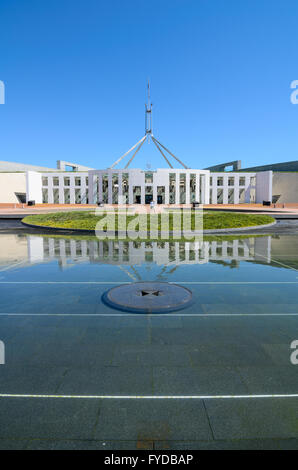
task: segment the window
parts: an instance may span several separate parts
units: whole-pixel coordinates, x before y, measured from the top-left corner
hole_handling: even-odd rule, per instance
[[[240,177],[239,180],[239,186],[245,186],[245,177]]]
[[[245,201],[245,189],[240,189],[239,194],[239,203],[244,203]]]
[[[70,186],[70,178],[68,177],[64,177],[64,186]]]
[[[222,189],[218,189],[217,192],[217,204],[222,204],[223,202],[223,191]]]
[[[64,202],[65,204],[69,204],[70,202],[70,189],[64,189]]]
[[[79,177],[75,177],[75,186],[81,186],[81,178]]]
[[[228,186],[234,186],[234,177],[229,177],[228,180]]]
[[[157,186],[157,204],[165,204],[165,186]]]
[[[59,190],[58,188],[54,188],[53,191],[53,203],[55,204],[59,204]]]
[[[197,202],[195,201],[196,197],[196,174],[190,174],[190,178],[189,182],[190,186],[190,201],[188,202]]]
[[[112,175],[112,203],[114,204],[118,204],[119,185],[118,178],[118,173],[116,173]]]
[[[48,203],[48,190],[47,188],[43,188],[42,191],[42,202],[44,203]]]
[[[175,203],[176,195],[176,174],[174,173],[170,173],[169,176],[169,202],[170,204],[174,204]]]
[[[48,177],[42,177],[42,186],[48,186]]]
[[[230,204],[234,204],[234,189],[229,189],[228,192],[228,203]]]
[[[59,177],[53,177],[53,186],[59,186]]]
[[[151,172],[146,172],[145,175],[145,184],[149,183],[147,184],[153,183],[153,173]]]
[[[102,202],[104,203],[108,203],[108,188],[109,184],[108,179],[108,175],[106,174],[105,173],[102,177]]]
[[[218,177],[217,180],[217,186],[223,186],[223,177]]]
[[[122,176],[122,204],[128,204],[129,200],[129,174],[127,173],[123,173]]]
[[[133,186],[133,203],[136,204],[141,204],[141,186]]]
[[[181,204],[185,204],[186,200],[186,174],[184,173],[180,173],[179,187],[180,191],[180,202]]]
[[[80,204],[81,202],[81,190],[79,189],[75,189],[75,202],[76,204]]]

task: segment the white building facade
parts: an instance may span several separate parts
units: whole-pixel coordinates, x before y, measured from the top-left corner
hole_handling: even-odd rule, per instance
[[[148,204],[152,201],[157,204],[190,204],[194,202],[205,204],[223,204],[260,203],[272,200],[272,171],[252,173],[241,172],[213,173],[208,170],[188,169],[177,169],[171,168],[152,171],[137,169],[122,169],[90,170],[86,172],[27,172],[27,200],[33,200],[37,203],[62,204]]]

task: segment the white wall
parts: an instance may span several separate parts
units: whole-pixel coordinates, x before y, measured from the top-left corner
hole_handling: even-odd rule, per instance
[[[15,194],[16,193],[22,193],[26,194],[26,177],[25,173],[0,173],[0,203],[20,203]]]
[[[273,196],[280,196],[277,202],[280,203],[298,203],[298,173],[294,172],[293,173],[283,172],[273,172],[273,187],[272,192]]]
[[[261,203],[264,201],[272,201],[272,171],[267,171],[263,172],[257,172],[256,175],[256,203]]]
[[[34,200],[36,204],[37,203],[42,203],[42,175],[39,173],[33,171],[29,171],[26,173],[27,193],[27,201],[32,200]]]

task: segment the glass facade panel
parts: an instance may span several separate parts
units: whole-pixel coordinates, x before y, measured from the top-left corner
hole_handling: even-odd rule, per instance
[[[48,203],[48,190],[47,188],[43,188],[42,191],[42,202],[44,203]]]
[[[133,189],[133,203],[136,204],[141,204],[141,186],[134,186]]]
[[[222,204],[223,202],[223,189],[217,189],[217,204]]]
[[[55,188],[54,190],[53,188],[53,203],[55,204],[59,204],[59,188]]]
[[[245,189],[243,188],[239,190],[239,203],[244,203],[245,201]]]
[[[146,172],[145,175],[145,184],[152,183],[153,183],[153,173],[151,172]]]
[[[118,173],[116,173],[112,175],[112,203],[114,204],[118,204],[119,185],[118,182]]]
[[[228,192],[228,203],[230,204],[234,204],[234,189],[229,189]]]
[[[186,200],[186,174],[184,173],[180,173],[179,177],[179,181],[180,199],[180,204],[185,204]]]
[[[66,204],[70,204],[70,189],[66,188],[64,190],[64,203]]]
[[[190,203],[195,202],[196,202],[196,174],[190,174]]]
[[[108,203],[108,175],[106,174],[102,176],[102,202],[106,204]]]
[[[174,173],[170,173],[169,176],[169,203],[171,204],[175,204],[176,196],[176,174]]]
[[[255,203],[255,198],[256,192],[255,188],[251,188],[250,191],[250,203]]]
[[[123,173],[122,176],[122,200],[123,204],[128,204],[129,202],[129,174],[127,173]]]
[[[75,189],[75,202],[76,204],[80,204],[81,202],[81,190],[79,189]]]
[[[165,204],[165,186],[158,186],[157,189],[157,204]]]

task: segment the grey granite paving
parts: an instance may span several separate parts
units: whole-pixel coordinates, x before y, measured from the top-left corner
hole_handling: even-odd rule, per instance
[[[191,402],[186,400],[152,400],[103,400],[99,417],[95,432],[95,438],[100,439],[115,439],[115,436],[121,440],[131,439],[139,441],[149,441],[175,439],[195,439],[210,440],[213,438],[206,412],[202,401]]]
[[[0,439],[27,439],[32,438],[65,439],[66,435],[69,439],[93,439],[99,413],[99,404],[98,400],[61,399],[31,398],[2,398],[0,401]]]
[[[256,399],[206,400],[205,404],[215,439],[239,439],[298,438],[298,398],[258,398]]]

